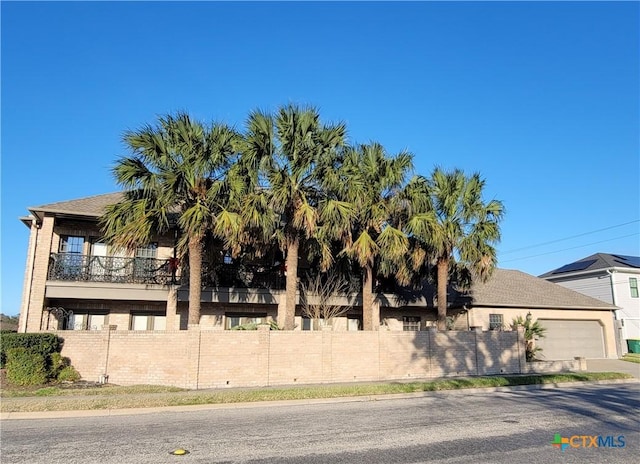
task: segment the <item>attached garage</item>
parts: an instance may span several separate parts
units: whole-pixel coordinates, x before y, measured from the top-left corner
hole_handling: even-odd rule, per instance
[[[588,358],[606,358],[603,326],[599,320],[561,320],[539,319],[540,324],[546,329],[545,337],[538,340],[535,345],[543,349],[538,356],[544,360],[562,360],[573,359],[578,356]]]
[[[469,326],[481,327],[484,331],[498,328],[509,329],[514,319],[531,317],[533,321],[539,321],[546,330],[545,337],[536,341],[537,345],[544,350],[536,355],[541,360],[572,360],[576,357],[595,358],[617,358],[616,336],[614,325],[614,312],[617,307],[545,280],[518,271],[510,270],[496,269],[489,280],[473,282],[466,301],[461,298],[453,303],[453,307],[467,309],[467,313],[462,313],[461,319],[467,319]]]

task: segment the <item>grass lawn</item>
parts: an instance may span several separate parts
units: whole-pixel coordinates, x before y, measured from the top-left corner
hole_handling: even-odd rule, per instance
[[[634,363],[640,363],[640,354],[636,353],[626,353],[621,359],[624,361],[626,361]]]
[[[33,389],[3,389],[0,412],[30,412],[41,411],[113,409],[232,403],[287,400],[334,398],[449,390],[471,388],[494,387],[539,384],[554,384],[567,382],[609,380],[633,378],[627,374],[607,372],[599,373],[569,373],[511,376],[491,376],[448,379],[420,382],[397,382],[362,384],[256,388],[227,390],[187,390],[171,387],[142,385],[125,387],[110,385],[78,389],[56,386],[49,386]]]

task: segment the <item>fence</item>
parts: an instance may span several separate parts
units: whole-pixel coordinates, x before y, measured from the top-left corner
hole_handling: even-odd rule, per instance
[[[430,331],[412,332],[338,332],[327,330],[317,332],[295,331],[270,331],[262,328],[256,331],[209,331],[197,329],[161,332],[141,331],[119,331],[106,329],[101,331],[66,331],[57,333],[64,339],[62,354],[69,358],[85,380],[96,381],[107,375],[109,383],[122,385],[143,384],[169,385],[191,389],[367,381],[421,379],[451,376],[525,373],[523,331],[503,332],[457,331],[441,332]]]

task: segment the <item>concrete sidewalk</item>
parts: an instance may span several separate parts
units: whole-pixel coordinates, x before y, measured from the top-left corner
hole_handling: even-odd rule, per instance
[[[640,379],[640,364],[616,359],[587,359],[587,372],[616,372],[627,373],[634,376],[636,379]]]
[[[220,403],[129,408],[66,410],[57,410],[33,412],[0,412],[0,420],[31,419],[41,419],[132,415],[165,412],[181,412],[216,409],[238,408],[277,407],[296,404],[301,405],[354,402],[364,402],[397,399],[404,399],[444,395],[465,395],[495,392],[522,391],[579,387],[583,386],[640,383],[639,379],[602,380],[598,381],[584,381],[493,387],[485,387],[406,393],[384,394],[374,394],[357,396],[307,399],[279,400],[230,403]],[[201,393],[206,390],[151,394],[138,394],[141,396],[145,395],[162,396],[186,396]],[[74,396],[63,398],[69,402],[74,402]],[[23,400],[23,398],[8,398],[7,400]],[[603,368],[602,372],[611,371],[612,369]],[[24,400],[33,400],[33,397],[29,397]]]

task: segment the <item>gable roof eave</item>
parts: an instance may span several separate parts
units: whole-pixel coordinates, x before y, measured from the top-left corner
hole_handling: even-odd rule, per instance
[[[41,222],[46,214],[52,214],[58,216],[64,216],[81,218],[86,219],[90,218],[97,219],[102,215],[106,206],[117,203],[123,199],[123,192],[115,192],[98,195],[71,200],[30,207],[27,208],[31,215]]]
[[[594,307],[596,306],[589,306],[573,305],[569,306],[563,305],[538,305],[534,304],[530,305],[522,304],[508,304],[504,303],[488,304],[475,304],[471,303],[466,305],[468,309],[485,309],[498,308],[531,309],[562,310],[567,310],[571,311],[576,310],[599,311],[613,311],[621,309],[620,307],[613,305],[608,305],[608,307],[602,306]]]

